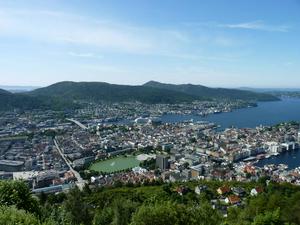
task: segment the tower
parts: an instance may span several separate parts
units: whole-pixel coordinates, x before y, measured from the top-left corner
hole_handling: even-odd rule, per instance
[[[157,155],[156,158],[156,166],[162,170],[165,170],[169,168],[169,157],[166,155]]]

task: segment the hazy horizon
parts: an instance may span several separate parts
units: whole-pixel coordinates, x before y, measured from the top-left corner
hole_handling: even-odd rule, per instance
[[[300,13],[300,2],[296,0],[276,1],[270,0],[234,1],[221,0],[203,1],[155,0],[101,1],[91,0],[85,1],[75,0],[71,2],[66,0],[58,1],[44,0],[0,1],[0,84],[11,86],[45,86],[62,81],[96,81],[116,84],[139,85],[151,80],[167,83],[181,84],[186,83],[198,84],[210,87],[218,87],[237,88],[241,87],[262,88],[300,88]]]
[[[300,91],[300,87],[294,86],[296,87],[255,87],[243,86],[239,87],[233,86],[211,86],[205,85],[198,83],[192,83],[188,82],[184,83],[180,83],[166,82],[168,84],[174,84],[176,85],[185,84],[200,85],[209,87],[214,88],[226,88],[239,89],[243,89],[247,90],[248,88],[251,92],[251,89],[258,90],[281,90],[296,91]],[[36,86],[32,85],[17,85],[19,84],[13,85],[4,85],[0,84],[0,89],[9,90],[28,90],[26,89],[31,90],[46,87],[57,83],[64,82],[101,82],[103,81],[72,81],[68,80],[70,81],[60,81],[46,85],[40,85]],[[130,85],[134,86],[137,85],[137,86],[145,84],[147,82],[139,84],[132,84],[128,83],[128,84],[125,83],[121,84],[115,83],[103,82],[105,83],[120,85]],[[165,82],[155,81],[156,82],[164,83]]]

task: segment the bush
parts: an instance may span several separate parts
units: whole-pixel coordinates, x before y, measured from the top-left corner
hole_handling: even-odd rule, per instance
[[[54,223],[52,221],[48,220],[47,222],[41,223],[40,222],[37,217],[36,217],[32,214],[25,212],[27,211],[21,210],[16,209],[18,208],[13,207],[1,206],[0,209],[0,225],[11,225],[9,224],[15,225],[19,224],[26,225],[54,225]]]

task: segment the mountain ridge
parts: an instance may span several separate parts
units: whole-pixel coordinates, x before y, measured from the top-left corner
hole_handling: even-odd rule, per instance
[[[57,110],[77,107],[77,105],[72,103],[70,103],[61,99],[49,96],[48,97],[44,96],[31,96],[27,94],[29,93],[12,93],[8,91],[1,89],[0,90],[0,111],[5,111],[17,109],[22,110],[43,109],[52,109]]]
[[[49,86],[44,88],[37,89],[27,93],[31,96],[50,96],[63,97],[70,100],[84,100],[97,102],[102,101],[112,102],[133,101],[138,101],[146,103],[179,103],[185,101],[190,102],[199,99],[199,98],[187,94],[169,90],[153,88],[154,87],[146,87],[139,85],[121,85],[113,84],[102,82],[81,82],[63,81]]]
[[[210,101],[214,99],[219,100],[234,100],[257,101],[270,101],[279,100],[274,96],[269,94],[257,93],[235,89],[215,88],[210,88],[202,85],[186,84],[181,84],[177,85],[171,84],[166,84],[154,81],[150,81],[142,85],[120,85],[101,82],[82,82],[64,81],[53,84],[49,86],[22,93],[12,93],[8,91],[0,89],[0,110],[21,109],[62,109],[75,108],[80,106],[75,102],[124,102],[135,101],[150,104],[163,104],[190,103],[194,101]]]
[[[170,84],[162,83],[155,81],[150,81],[144,84],[143,85],[143,86],[152,87],[171,90],[180,92],[191,95],[205,98],[210,97],[208,98],[221,99],[235,100],[258,101],[272,101],[279,100],[278,98],[272,95],[263,93],[258,93],[250,91],[244,90],[224,88],[212,88],[205,86],[201,85],[189,84],[191,83],[185,84]]]

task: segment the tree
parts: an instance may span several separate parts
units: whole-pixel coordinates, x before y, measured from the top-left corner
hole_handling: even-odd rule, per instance
[[[39,206],[37,201],[36,199],[32,197],[29,187],[22,181],[0,181],[0,205],[4,206],[14,206],[18,209],[22,209],[31,213],[39,214],[40,212]]]
[[[177,222],[176,213],[174,209],[174,206],[169,202],[165,203],[167,204],[161,204],[157,203],[154,205],[145,205],[141,206],[137,212],[133,215],[133,217],[131,225],[175,225]]]
[[[220,215],[207,204],[205,204],[201,207],[192,205],[187,205],[177,204],[170,202],[166,202],[158,203],[158,202],[153,205],[145,205],[141,206],[137,212],[133,216],[131,225],[187,225],[217,225],[221,223],[221,219]]]
[[[259,214],[259,215],[255,217],[254,222],[253,221],[252,225],[279,225],[283,224],[280,220],[280,210],[278,207],[278,209],[272,212],[267,212],[264,214]]]
[[[130,223],[132,214],[134,213],[137,207],[137,204],[131,201],[125,199],[119,198],[121,199],[116,199],[114,203],[113,204],[114,217],[112,225],[127,225]]]
[[[37,217],[23,210],[19,210],[16,208],[15,207],[1,206],[0,209],[0,225],[20,224],[25,225],[54,225],[53,221],[49,220],[48,220],[43,223],[40,222]]]
[[[64,203],[64,210],[66,211],[66,215],[69,220],[72,225],[86,224],[85,225],[91,224],[91,217],[87,203],[84,201],[83,196],[79,189],[76,187],[72,189],[71,189],[67,195],[67,198]]]
[[[15,224],[34,225],[39,225],[39,222],[37,218],[31,214],[27,213],[23,210],[19,210],[14,207],[7,207],[4,206],[0,207],[0,223],[1,225],[10,224]]]
[[[96,212],[93,221],[93,225],[108,225],[112,223],[114,214],[113,209],[108,207],[105,207],[103,210],[99,211]]]
[[[196,208],[192,207],[191,212],[192,212],[190,218],[194,220],[191,221],[191,225],[193,221],[194,223],[194,225],[215,225],[220,224],[222,220],[221,215],[208,204],[209,203],[203,202],[201,206]]]
[[[284,219],[286,221],[297,224],[300,224],[300,192],[295,192],[291,197],[287,198],[285,207],[281,209],[282,213],[282,216]]]

